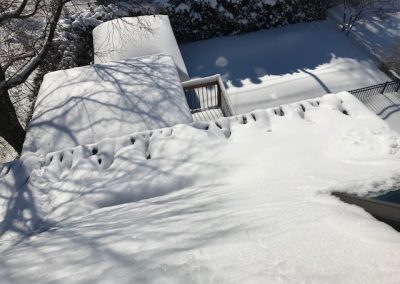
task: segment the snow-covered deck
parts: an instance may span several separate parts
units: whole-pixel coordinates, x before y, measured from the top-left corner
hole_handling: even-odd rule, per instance
[[[164,15],[152,15],[150,16],[128,17],[117,19],[103,23],[96,27],[93,31],[94,57],[94,63],[100,63],[128,59],[141,56],[147,56],[162,53],[170,54],[174,60],[181,80],[183,81],[188,79],[187,71],[170,23],[168,16]]]
[[[346,204],[329,194],[333,191],[362,193],[391,190],[398,185],[400,173],[400,137],[351,95],[343,93],[253,112],[245,115],[221,119],[217,122],[197,123],[131,134],[113,139],[106,139],[94,144],[68,148],[44,156],[27,155],[21,160],[0,168],[0,186],[3,190],[0,200],[0,263],[0,278],[2,282],[107,282],[130,283],[243,283],[313,282],[336,283],[396,283],[400,272],[400,234],[387,225],[378,221],[358,207]]]
[[[46,153],[88,143],[94,143],[103,139],[116,137],[129,133],[170,126],[181,123],[189,123],[193,121],[190,112],[173,59],[170,55],[161,54],[115,62],[100,64],[53,72],[46,75],[41,86],[34,110],[33,116],[28,129],[24,146],[23,153],[34,152]]]
[[[224,116],[221,109],[219,108],[213,108],[215,109],[210,109],[197,112],[193,113],[192,116],[194,121],[215,121]]]

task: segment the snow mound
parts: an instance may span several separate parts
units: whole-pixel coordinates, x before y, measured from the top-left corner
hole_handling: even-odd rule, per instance
[[[9,165],[0,171],[2,184],[14,184],[20,170],[29,173],[19,186],[20,198],[2,199],[2,209],[6,217],[2,223],[4,241],[0,246],[1,255],[0,278],[20,282],[35,281],[44,282],[102,282],[139,283],[268,282],[396,282],[400,271],[400,236],[390,227],[374,219],[360,208],[343,203],[329,194],[333,190],[362,192],[389,190],[399,183],[400,163],[399,136],[350,94],[340,93],[229,118],[223,118],[216,122],[200,122],[132,134],[91,144],[68,148],[41,156],[31,155],[31,163],[12,172]],[[5,240],[13,233],[13,241],[29,226],[36,231],[49,230],[14,245]]]
[[[116,137],[134,132],[192,122],[190,111],[172,58],[164,53],[151,56],[136,58],[115,62],[88,66],[53,72],[46,75],[40,89],[26,137],[23,153],[32,152],[47,153],[83,144],[92,143],[107,138]]]

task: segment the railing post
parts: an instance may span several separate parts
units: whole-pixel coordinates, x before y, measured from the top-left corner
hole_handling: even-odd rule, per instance
[[[386,90],[388,83],[387,81],[384,85],[383,89],[380,94],[384,94]]]
[[[217,98],[217,103],[218,107],[222,108],[221,107],[222,103],[222,89],[218,81],[217,82],[217,91],[218,89]]]
[[[185,92],[186,98],[188,102],[191,113],[200,113],[204,111],[213,110],[217,107],[221,110],[224,116],[228,116],[235,115],[230,105],[229,99],[226,94],[224,84],[221,79],[220,75],[216,75],[208,77],[199,79],[194,79],[182,82],[182,86]],[[194,96],[195,102],[191,103],[191,98]],[[215,100],[215,103],[212,101]]]

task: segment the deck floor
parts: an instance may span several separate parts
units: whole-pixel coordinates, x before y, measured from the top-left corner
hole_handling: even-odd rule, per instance
[[[221,109],[219,108],[213,108],[215,109],[210,109],[193,113],[192,114],[193,120],[196,121],[214,121],[224,116]]]

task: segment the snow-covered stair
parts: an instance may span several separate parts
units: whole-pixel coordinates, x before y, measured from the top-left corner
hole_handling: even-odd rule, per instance
[[[388,191],[399,181],[400,165],[400,136],[349,93],[341,93],[218,120],[214,122],[198,122],[131,134],[90,144],[67,148],[43,155],[25,155],[18,161],[1,167],[0,189],[5,187],[0,199],[1,224],[0,261],[0,279],[11,279],[16,282],[71,282],[114,282],[117,278],[119,283],[146,282],[197,283],[202,282],[296,282],[307,281],[340,282],[397,281],[400,270],[400,238],[398,233],[357,207],[345,204],[329,194],[333,191],[364,193],[370,191]]]

